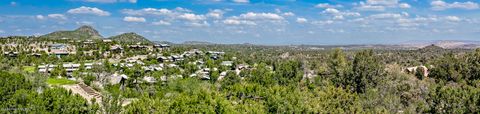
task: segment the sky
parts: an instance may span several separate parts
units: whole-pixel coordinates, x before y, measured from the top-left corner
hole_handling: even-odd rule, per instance
[[[480,0],[0,0],[0,36],[25,35],[41,35],[60,30],[73,30],[83,25],[90,25],[99,31],[102,36],[108,37],[128,32],[134,32],[154,41],[167,41],[177,43],[188,41],[203,41],[216,43],[235,44],[243,43],[277,45],[305,44],[318,45],[345,44],[391,44],[416,41],[445,40],[480,40]]]

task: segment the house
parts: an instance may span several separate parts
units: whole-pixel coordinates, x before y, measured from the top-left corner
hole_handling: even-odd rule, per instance
[[[52,55],[56,55],[57,57],[66,56],[64,55],[69,55],[70,53],[67,49],[67,45],[63,44],[53,44],[49,45],[50,50],[49,54]]]
[[[71,76],[73,72],[79,70],[81,65],[82,64],[67,63],[66,64],[62,64],[62,68],[64,68],[66,70],[67,74],[67,76]],[[57,65],[53,65],[48,64],[44,65],[39,65],[38,68],[38,72],[43,73],[49,73],[54,69],[58,66]],[[86,63],[84,64],[85,70],[91,70],[93,66],[96,63]]]
[[[171,60],[175,62],[176,61],[183,61],[184,59],[184,57],[177,55],[172,55],[171,58]]]
[[[74,71],[79,70],[79,69],[81,65],[80,64],[76,64],[68,63],[69,64],[64,64],[62,65],[63,67],[66,71],[68,76],[71,76]]]
[[[51,50],[66,50],[67,46],[66,44],[50,44],[49,47]]]
[[[86,40],[82,43],[86,45],[92,45],[96,43],[92,41],[94,40]]]
[[[221,64],[221,65],[226,66],[233,66],[233,61],[223,61]]]
[[[110,50],[108,50],[115,53],[119,53],[123,51],[123,48],[119,45],[112,45],[111,47],[110,45]]]
[[[162,49],[167,49],[171,46],[168,44],[157,44],[152,47],[154,48],[161,49],[164,50]]]
[[[157,57],[157,61],[160,63],[162,63],[170,61],[170,59],[166,57],[162,56],[158,56],[160,57]]]
[[[11,57],[17,57],[19,54],[19,52],[15,52],[12,51],[8,52],[4,52],[4,56]]]
[[[149,48],[147,47],[149,46],[141,45],[129,45],[128,47],[131,49],[137,50],[141,50]]]
[[[107,43],[109,43],[114,42],[110,39],[103,39],[102,42]]]

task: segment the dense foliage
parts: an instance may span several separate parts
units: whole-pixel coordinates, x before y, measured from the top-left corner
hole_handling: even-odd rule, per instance
[[[128,45],[120,43],[124,50],[121,57],[114,53],[104,54],[110,45],[101,43],[94,46],[74,42],[70,45],[78,46],[77,53],[59,58],[43,53],[38,58],[27,55],[33,51],[21,51],[17,57],[0,56],[0,75],[0,109],[1,113],[30,113],[37,112],[66,113],[130,113],[475,113],[480,112],[480,49],[475,50],[453,49],[443,49],[433,46],[416,50],[344,50],[338,49],[314,50],[296,47],[278,46],[230,45],[175,45],[169,50],[140,50],[128,49]],[[81,97],[59,87],[45,85],[47,78],[54,78],[65,75],[65,68],[56,68],[48,75],[35,73],[27,70],[42,64],[58,64],[63,62],[71,62],[80,63],[91,62],[102,62],[90,70],[81,69],[75,72],[73,77],[101,92],[104,99],[97,99],[102,103],[96,104],[91,104]],[[147,55],[146,59],[142,60],[144,65],[155,65],[160,63],[156,59],[157,54],[168,56],[182,53],[191,49],[222,51],[226,52],[221,58],[212,59],[209,54],[193,56],[182,61],[165,63],[165,65],[174,64],[178,67],[166,67],[158,71],[143,71],[141,65],[136,64],[131,67],[114,66],[108,60],[114,58],[123,59],[140,55]],[[124,73],[129,78],[120,84],[97,87],[99,83],[105,80],[102,74]],[[216,69],[207,71],[210,75],[210,79],[202,79],[190,75],[203,68]],[[27,38],[11,38],[0,40],[3,45],[9,42],[27,43],[38,42]],[[143,76],[150,76],[157,79],[157,83],[139,83]],[[241,65],[250,65],[237,73],[234,68]],[[222,61],[233,61],[233,66],[221,66]],[[423,66],[412,71],[407,71],[407,67]],[[22,50],[22,46],[2,50]],[[204,62],[202,68],[193,63],[199,61]],[[121,106],[127,101],[132,104]],[[93,53],[83,53],[89,51]],[[428,75],[423,74],[428,71]]]

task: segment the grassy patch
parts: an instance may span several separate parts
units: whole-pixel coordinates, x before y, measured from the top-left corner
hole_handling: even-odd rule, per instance
[[[47,78],[47,83],[51,85],[68,85],[75,84],[78,82],[70,80],[63,78],[57,79],[59,78],[49,78],[48,80]]]
[[[28,73],[34,73],[35,71],[35,67],[33,66],[25,66],[21,69],[24,69],[22,70]]]

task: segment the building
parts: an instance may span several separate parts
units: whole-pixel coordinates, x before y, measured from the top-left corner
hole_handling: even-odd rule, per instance
[[[167,49],[171,46],[168,44],[157,44],[152,47],[156,48],[163,49]]]
[[[110,39],[103,39],[102,42],[107,43],[109,43],[114,42]]]
[[[16,52],[11,51],[7,52],[4,52],[4,56],[11,57],[17,57],[19,54],[19,52]]]
[[[233,66],[233,61],[223,61],[221,64],[221,65],[226,66]]]
[[[67,49],[67,45],[63,44],[53,44],[49,45],[50,50],[49,54],[52,55],[56,55],[57,57],[66,56],[64,55],[69,55],[70,53]]]
[[[81,66],[81,64],[65,63],[67,64],[62,64],[62,68],[66,70],[67,74],[67,76],[71,76],[73,72],[79,70]],[[57,66],[58,65],[45,64],[47,65],[39,65],[38,68],[38,72],[41,73],[49,73],[54,70]],[[91,70],[93,67],[94,63],[85,63],[84,66],[85,70]]]

